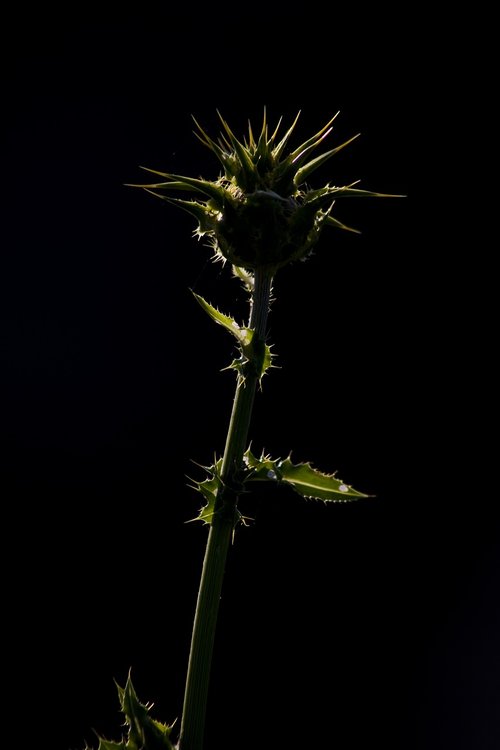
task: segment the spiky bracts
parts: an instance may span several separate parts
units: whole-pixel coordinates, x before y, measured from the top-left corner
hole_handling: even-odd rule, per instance
[[[272,274],[291,261],[306,257],[317,243],[324,225],[354,231],[332,216],[331,212],[336,199],[352,197],[394,197],[355,188],[352,184],[339,187],[330,184],[315,190],[308,188],[307,179],[325,162],[354,140],[357,136],[313,158],[312,154],[331,132],[336,115],[313,136],[292,151],[286,150],[300,113],[279,141],[280,121],[270,136],[265,111],[260,136],[255,139],[250,122],[247,137],[240,141],[218,112],[224,130],[214,141],[195,120],[197,138],[216,155],[224,172],[215,182],[146,169],[166,180],[146,185],[136,185],[167,201],[177,204],[198,220],[196,235],[209,239],[218,257],[228,260],[237,268],[249,269],[266,268]],[[173,198],[163,192],[177,191],[194,193],[193,199]]]

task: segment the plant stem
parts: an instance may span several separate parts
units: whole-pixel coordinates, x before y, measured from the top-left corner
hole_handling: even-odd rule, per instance
[[[244,379],[238,378],[222,464],[221,477],[224,486],[217,498],[213,519],[209,533],[201,577],[191,642],[179,744],[179,750],[202,750],[210,672],[217,618],[227,555],[234,528],[237,501],[239,493],[234,484],[234,475],[241,467],[246,447],[258,376],[253,372],[249,372]],[[263,268],[255,271],[249,327],[255,331],[257,336],[264,340],[268,315],[272,280],[272,275]]]

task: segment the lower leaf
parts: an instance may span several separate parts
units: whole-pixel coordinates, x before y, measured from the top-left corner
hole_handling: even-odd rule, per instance
[[[98,750],[175,750],[173,743],[169,739],[172,727],[151,718],[149,707],[139,702],[129,675],[125,687],[117,686],[121,706],[121,710],[125,717],[128,735],[118,743],[106,740],[100,737]]]
[[[371,496],[356,490],[350,485],[337,478],[335,474],[326,474],[317,470],[309,463],[292,464],[291,458],[273,460],[268,456],[255,457],[249,449],[245,453],[244,460],[247,467],[247,472],[244,482],[280,482],[288,485],[303,497],[321,500],[325,502],[347,502]]]

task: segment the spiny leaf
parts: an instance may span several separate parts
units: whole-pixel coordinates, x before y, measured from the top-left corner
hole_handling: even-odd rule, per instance
[[[267,370],[271,368],[279,369],[273,363],[275,356],[271,351],[271,347],[264,342],[263,347],[254,344],[259,340],[255,339],[250,350],[249,357],[242,356],[238,359],[234,359],[225,369],[235,369],[241,382],[244,383],[248,374],[248,367],[252,367],[252,374],[258,378],[260,387],[262,384],[262,379]]]
[[[117,743],[106,740],[102,738],[98,738],[100,739],[98,750],[127,750],[127,747],[124,741]]]
[[[149,708],[139,701],[129,675],[124,689],[117,685],[122,711],[125,715],[129,731],[128,741],[126,746],[127,750],[174,750],[174,746],[168,738],[172,728],[154,720],[149,716]]]
[[[233,265],[232,267],[233,273],[235,277],[240,279],[243,284],[248,292],[252,293],[254,289],[254,278],[253,274],[244,268]]]
[[[279,460],[274,460],[267,456],[263,455],[259,458],[255,457],[250,448],[248,448],[244,455],[244,464],[250,471],[244,480],[245,482],[256,481],[266,481],[279,479],[275,469],[275,465]]]
[[[98,750],[176,750],[169,738],[173,727],[151,718],[149,714],[150,708],[139,701],[129,675],[124,689],[116,683],[120,702],[121,710],[125,717],[128,730],[128,736],[120,742],[113,742],[100,737]]]
[[[200,482],[191,479],[193,489],[201,493],[205,499],[206,503],[201,509],[198,516],[190,521],[201,521],[208,526],[212,523],[215,510],[215,505],[217,494],[220,489],[223,485],[219,475],[222,468],[222,458],[215,461],[213,465],[209,467],[202,467],[208,472],[209,476],[204,480]]]
[[[222,313],[211,305],[202,297],[194,292],[192,292],[194,297],[200,305],[214,321],[222,326],[232,334],[241,346],[241,350],[244,356],[243,360],[234,360],[229,367],[237,370],[240,377],[245,380],[245,361],[250,362],[256,376],[261,380],[266,371],[273,366],[272,362],[273,358],[270,347],[266,342],[255,335],[255,331],[246,327],[239,326],[233,318]]]
[[[333,474],[325,474],[312,467],[310,463],[293,464],[290,458],[273,460],[268,455],[257,459],[248,448],[245,454],[244,461],[249,470],[245,482],[262,481],[281,482],[289,485],[299,494],[306,498],[311,498],[331,502],[346,502],[370,496],[356,490],[339,479]]]
[[[252,342],[252,353],[250,358],[253,364],[255,371],[260,383],[264,375],[269,368],[275,367],[272,363],[274,356],[269,345],[263,340],[255,336]]]
[[[244,352],[251,344],[254,332],[250,329],[245,327],[240,327],[233,318],[222,313],[211,305],[202,297],[194,292],[192,292],[194,297],[200,305],[215,322],[221,325],[233,335],[241,346]]]
[[[294,465],[289,457],[280,464],[281,480],[291,485],[295,491],[303,496],[333,502],[342,502],[369,497],[365,493],[361,493],[343,482],[332,474],[325,474],[312,467],[310,463],[302,463]]]

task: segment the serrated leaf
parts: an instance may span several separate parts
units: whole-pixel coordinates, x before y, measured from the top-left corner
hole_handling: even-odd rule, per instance
[[[153,719],[151,719],[152,722],[154,726],[160,733],[162,735],[169,737],[171,733],[173,727],[157,720]]]
[[[99,737],[100,742],[99,743],[98,750],[127,750],[125,742],[117,743],[105,740]]]
[[[222,326],[233,335],[241,346],[244,352],[251,344],[254,332],[250,329],[245,327],[240,327],[236,321],[231,317],[224,314],[210,304],[202,297],[194,292],[192,293],[196,300],[209,316],[217,323]]]
[[[128,739],[125,750],[174,750],[174,746],[170,741],[168,736],[171,730],[169,726],[153,720],[149,714],[149,707],[139,702],[129,674],[125,688],[117,687],[120,699],[122,712],[124,713],[129,730]],[[112,746],[110,750],[116,750]]]
[[[325,474],[312,467],[310,463],[293,464],[289,456],[284,460],[278,459],[274,460],[267,456],[256,458],[249,449],[245,452],[244,461],[248,469],[248,473],[245,482],[263,481],[284,483],[290,485],[296,492],[304,497],[322,500],[326,502],[346,502],[368,497],[369,495],[359,492],[339,479],[333,474]]]
[[[252,361],[254,365],[257,376],[261,382],[263,376],[269,368],[274,367],[272,363],[274,356],[271,351],[271,347],[266,343],[258,338],[255,338],[252,343],[253,353]]]
[[[293,464],[288,457],[280,465],[281,479],[292,486],[294,490],[303,496],[331,502],[344,502],[361,498],[365,498],[369,496],[356,490],[331,474],[325,474],[312,467],[310,463]]]
[[[201,521],[208,526],[212,523],[215,510],[215,504],[218,491],[223,486],[220,477],[220,472],[222,468],[222,457],[209,467],[202,467],[208,472],[209,476],[204,480],[200,482],[191,479],[192,487],[203,495],[206,503],[201,509],[198,516],[190,521]]]
[[[120,702],[121,710],[125,717],[128,734],[127,738],[117,742],[110,741],[100,737],[98,750],[176,750],[169,738],[172,727],[154,719],[149,715],[150,707],[142,704],[138,699],[129,674],[125,687],[116,684]],[[87,745],[86,750],[90,750]]]
[[[216,499],[220,490],[224,485],[221,478],[223,459],[219,458],[211,467],[202,467],[208,472],[209,476],[201,482],[196,481],[191,479],[192,487],[203,495],[206,501],[206,505],[201,509],[197,517],[188,521],[188,523],[199,520],[208,526],[214,522]],[[246,525],[247,518],[242,515],[237,508],[234,508],[233,523],[233,531],[240,522]]]
[[[255,457],[249,447],[244,455],[244,463],[249,472],[244,481],[269,481],[278,479],[278,476],[276,472],[275,465],[279,460],[274,460],[267,456],[262,455],[260,458]]]
[[[253,274],[244,268],[232,265],[233,274],[236,278],[240,279],[243,284],[245,288],[248,292],[253,293],[254,287],[254,278]]]
[[[255,373],[260,381],[265,373],[269,368],[275,366],[272,364],[273,356],[270,346],[262,339],[255,335],[255,331],[247,327],[241,326],[231,317],[222,313],[205,300],[204,298],[192,291],[194,297],[200,305],[215,322],[222,326],[234,336],[240,345],[244,356],[252,364]],[[244,378],[244,361],[234,360],[229,367],[237,370],[240,376]]]

